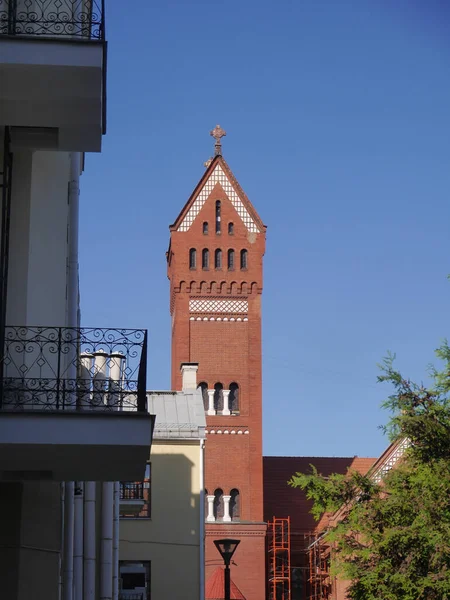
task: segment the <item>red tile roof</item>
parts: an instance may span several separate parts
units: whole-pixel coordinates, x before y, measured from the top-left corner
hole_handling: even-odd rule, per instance
[[[205,596],[205,600],[224,600],[224,570],[222,567],[218,567],[212,574],[206,583]],[[233,581],[231,579],[230,588],[230,598],[233,600],[245,600],[245,598]]]
[[[291,531],[291,542],[294,547],[303,547],[303,539],[305,534],[315,530],[318,524],[310,513],[312,502],[307,499],[305,493],[301,490],[293,488],[287,485],[287,481],[297,472],[305,473],[310,472],[310,464],[314,465],[321,474],[328,475],[335,473],[345,474],[349,468],[354,469],[365,474],[377,459],[374,458],[344,457],[263,457],[264,497],[264,520],[271,521],[273,517],[282,518],[290,517]]]

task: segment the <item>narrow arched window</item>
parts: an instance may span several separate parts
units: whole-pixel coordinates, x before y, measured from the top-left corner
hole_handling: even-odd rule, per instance
[[[239,387],[237,383],[234,382],[230,384],[229,391],[230,389],[229,398],[229,408],[232,413],[238,413],[239,411]]]
[[[220,234],[221,232],[221,201],[217,199],[215,206],[215,222],[216,234]]]
[[[247,269],[248,267],[248,252],[246,249],[242,249],[240,253],[240,268],[243,269]]]
[[[216,249],[215,254],[215,269],[221,269],[222,267],[222,250],[220,249]]]
[[[232,222],[231,221],[228,225],[228,234],[230,235],[234,235],[234,223]]]
[[[223,491],[221,488],[215,490],[214,495],[214,516],[216,520],[224,519],[223,518],[224,514]]]
[[[230,516],[232,521],[236,521],[240,520],[240,497],[239,490],[233,488],[230,493],[231,498],[230,499]]]
[[[203,233],[204,235],[208,235],[208,222],[203,222]]]
[[[196,269],[196,250],[195,248],[191,248],[189,251],[189,265],[190,269]]]
[[[231,250],[228,250],[228,269],[230,270],[234,270],[234,256],[235,254],[233,249],[229,249]]]
[[[216,383],[214,387],[214,408],[217,414],[217,412],[219,412],[223,411],[223,405],[224,407],[223,398],[223,387],[222,383]]]
[[[203,249],[202,252],[202,269],[207,270],[209,269],[209,250],[207,249]]]
[[[205,412],[206,411],[210,408],[209,407],[208,386],[206,382],[202,382],[198,385],[198,389],[200,389],[201,390],[204,407]]]

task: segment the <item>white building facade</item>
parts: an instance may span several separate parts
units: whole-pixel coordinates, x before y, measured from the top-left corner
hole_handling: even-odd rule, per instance
[[[0,5],[0,483],[0,571],[3,593],[11,599],[106,600],[118,599],[119,484],[114,482],[144,479],[154,420],[147,410],[146,387],[147,337],[146,330],[80,328],[78,276],[78,232],[79,182],[86,152],[99,152],[106,127],[106,52],[104,0],[1,0]]]

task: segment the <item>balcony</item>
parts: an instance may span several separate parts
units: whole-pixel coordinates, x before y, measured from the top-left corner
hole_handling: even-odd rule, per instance
[[[12,129],[13,142],[17,146],[28,146],[73,151],[100,151],[102,135],[106,127],[106,53],[104,0],[0,0],[0,126],[9,125]]]
[[[149,517],[149,481],[144,481],[140,482],[120,482],[120,516],[123,518]]]
[[[111,481],[143,479],[150,446],[154,419],[147,411],[146,387],[147,335],[145,330],[116,329],[7,326],[4,332],[3,356],[0,362],[0,374],[3,384],[0,390],[0,450],[0,475],[5,479],[100,480]]]

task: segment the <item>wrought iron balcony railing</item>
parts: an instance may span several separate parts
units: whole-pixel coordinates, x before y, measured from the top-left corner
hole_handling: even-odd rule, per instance
[[[0,35],[40,36],[61,38],[65,37],[73,41],[105,41],[105,26],[104,19],[105,13],[104,0],[0,0]]]
[[[146,386],[147,330],[86,328],[6,326],[4,334],[4,350],[0,360],[0,375],[2,382],[0,389],[0,409],[5,410],[53,410],[132,411],[147,412]]]
[[[144,500],[144,482],[120,482],[120,500]]]

